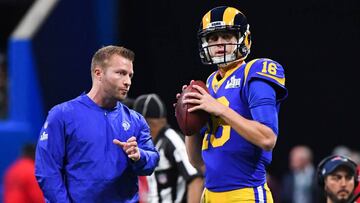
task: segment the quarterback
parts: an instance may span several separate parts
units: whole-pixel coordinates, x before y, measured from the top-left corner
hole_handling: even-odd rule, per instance
[[[285,76],[283,66],[272,59],[260,58],[245,62],[251,47],[250,29],[245,15],[237,9],[232,7],[221,6],[212,9],[203,16],[198,34],[200,58],[204,64],[216,65],[217,69],[209,76],[206,82],[209,93],[199,86],[193,85],[200,93],[193,92],[187,93],[184,103],[198,104],[188,111],[204,110],[211,114],[211,119],[201,131],[200,135],[186,136],[186,145],[191,163],[205,173],[205,188],[202,202],[273,202],[272,194],[266,183],[266,168],[272,161],[272,151],[275,146],[278,135],[278,115],[281,102],[287,98],[287,90],[285,86]]]

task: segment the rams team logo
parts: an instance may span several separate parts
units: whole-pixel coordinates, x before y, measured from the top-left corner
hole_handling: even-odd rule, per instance
[[[126,131],[130,128],[130,124],[126,121],[123,121],[122,124],[123,129]]]
[[[47,134],[44,130],[40,137],[40,141],[43,141],[48,140],[48,132]]]

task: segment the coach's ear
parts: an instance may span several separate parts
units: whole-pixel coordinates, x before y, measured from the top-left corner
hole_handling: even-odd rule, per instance
[[[103,71],[101,67],[97,66],[96,66],[93,71],[94,79],[98,80],[99,81],[103,80],[102,79],[102,75]]]

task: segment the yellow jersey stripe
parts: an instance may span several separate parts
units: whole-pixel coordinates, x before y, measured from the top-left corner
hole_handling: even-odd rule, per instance
[[[264,187],[266,191],[266,203],[274,203],[274,202],[271,191],[270,190],[270,189],[266,183],[264,186]]]
[[[216,71],[214,71],[214,72],[210,74],[206,80],[206,84],[209,89],[208,84],[210,81],[211,80],[209,80],[212,75],[216,74]],[[209,86],[210,86],[210,85],[209,84]]]
[[[240,65],[237,67],[227,71],[222,79],[218,81],[216,75],[217,77],[217,74],[220,74],[218,70],[218,73],[217,71],[213,78],[212,81],[211,85],[215,93],[217,92],[217,91],[227,78],[235,71],[241,67],[241,65]]]
[[[255,195],[254,188],[244,188],[235,190],[220,192],[213,192],[205,188],[202,197],[201,203],[212,203],[214,202],[219,203],[240,202],[246,202],[253,203],[257,202],[255,199]],[[259,186],[262,194],[258,196],[258,201],[260,202],[273,203],[273,200],[272,195],[266,183],[264,186],[265,187]],[[264,197],[263,193],[265,189],[265,195]]]
[[[246,64],[244,72],[244,86],[245,86],[247,79],[247,77],[251,67],[258,59],[254,59],[256,60],[253,60]]]
[[[267,73],[257,72],[257,74],[267,77],[274,79],[276,81],[282,85],[285,85],[285,78],[280,78],[273,75],[265,74]]]

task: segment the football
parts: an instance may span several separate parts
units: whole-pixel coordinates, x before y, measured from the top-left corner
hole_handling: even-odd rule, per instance
[[[184,94],[188,92],[197,92],[199,91],[194,88],[193,89],[193,85],[197,85],[201,87],[207,91],[208,93],[208,90],[205,84],[205,83],[200,80],[196,80],[185,88],[178,99],[175,108],[175,114],[177,121],[178,124],[183,134],[187,136],[190,136],[196,133],[198,133],[201,129],[207,122],[210,116],[211,115],[207,112],[202,110],[192,111],[194,112],[188,112],[188,109],[193,107],[195,105],[193,104],[184,104],[183,102],[184,98]]]

